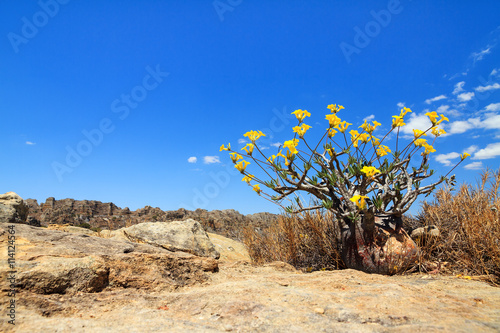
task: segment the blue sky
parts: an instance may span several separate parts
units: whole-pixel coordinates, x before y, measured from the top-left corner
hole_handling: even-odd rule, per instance
[[[496,1],[293,1],[286,2],[234,0],[206,1],[76,1],[60,0],[0,2],[0,108],[1,112],[0,133],[0,192],[15,191],[24,198],[34,198],[43,203],[47,197],[98,200],[136,209],[148,205],[168,210],[182,208],[235,209],[245,214],[262,211],[279,212],[278,207],[261,198],[242,182],[225,152],[219,152],[220,144],[231,142],[238,149],[243,147],[243,132],[261,130],[268,135],[262,145],[275,154],[276,145],[292,138],[296,122],[290,112],[303,108],[312,113],[311,131],[324,128],[327,104],[338,103],[346,106],[339,115],[358,127],[365,119],[375,119],[387,127],[403,105],[411,108],[407,131],[426,125],[426,111],[439,111],[451,120],[444,128],[449,134],[438,139],[430,162],[438,174],[445,174],[459,159],[458,154],[468,151],[472,157],[454,171],[459,182],[474,182],[485,168],[499,169],[500,154],[500,3]]]

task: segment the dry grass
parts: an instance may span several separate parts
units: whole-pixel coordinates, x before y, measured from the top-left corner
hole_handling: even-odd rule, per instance
[[[456,274],[482,276],[494,284],[500,284],[500,222],[499,217],[500,201],[498,195],[500,184],[500,169],[495,173],[488,170],[482,174],[476,186],[465,184],[461,185],[457,192],[453,195],[447,188],[436,191],[434,202],[430,203],[424,203],[418,218],[422,225],[436,225],[442,234],[439,239],[429,240],[421,245],[420,267],[424,269],[428,266],[430,262],[439,263],[438,270],[443,263],[449,272]]]
[[[281,215],[276,223],[263,230],[259,230],[249,227],[244,230],[243,242],[247,247],[253,261],[259,264],[275,261],[283,261],[305,271],[343,268],[343,264],[340,255],[340,231],[331,213],[307,212],[299,215]]]

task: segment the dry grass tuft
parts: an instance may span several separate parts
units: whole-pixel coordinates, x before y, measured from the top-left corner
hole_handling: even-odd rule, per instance
[[[439,263],[438,270],[442,264],[446,264],[446,268],[453,274],[459,274],[482,276],[493,284],[500,284],[500,222],[499,217],[500,201],[498,195],[500,184],[500,168],[496,173],[486,170],[482,175],[476,186],[468,184],[463,184],[454,195],[447,188],[436,191],[434,203],[423,203],[422,210],[418,217],[421,224],[426,225],[436,225],[442,234],[439,239],[429,240],[421,245],[420,267],[425,271],[430,262]]]
[[[287,262],[297,268],[307,271],[344,268],[340,255],[340,231],[331,213],[315,212],[305,212],[299,215],[281,215],[276,223],[271,225],[265,229],[256,230],[255,228],[249,227],[244,230],[243,242],[247,247],[253,261],[258,264],[275,261]]]

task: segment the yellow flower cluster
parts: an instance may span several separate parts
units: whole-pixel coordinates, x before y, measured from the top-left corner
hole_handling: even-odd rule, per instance
[[[289,149],[291,154],[297,154],[298,152],[298,150],[296,148],[299,142],[299,140],[297,139],[293,139],[284,142],[283,147],[287,148]]]
[[[299,121],[299,123],[303,121],[307,115],[308,118],[309,117],[312,115],[306,110],[304,110],[298,109],[291,113],[292,114],[294,114]]]
[[[366,207],[366,203],[365,199],[369,199],[368,198],[367,196],[355,195],[351,198],[350,197],[350,201],[354,202],[359,209],[363,209]]]
[[[345,108],[344,107],[340,105],[337,106],[336,104],[331,104],[326,107],[331,110],[332,113],[336,113],[341,110]]]
[[[304,123],[303,122],[301,126],[297,126],[293,127],[293,132],[297,133],[300,137],[303,137],[307,130],[311,128],[311,126],[307,125]]]
[[[260,131],[250,131],[244,134],[244,136],[248,138],[253,144],[257,140],[262,136],[266,136]]]
[[[364,166],[361,170],[367,177],[372,179],[374,178],[375,174],[380,173],[380,170],[379,170],[372,166]]]
[[[381,145],[377,147],[377,152],[376,152],[378,157],[382,157],[386,155],[392,151],[389,148],[389,147],[382,145]]]
[[[253,152],[255,145],[251,143],[247,143],[246,146],[241,149],[241,150],[245,150],[247,154],[251,156]]]
[[[399,127],[406,125],[403,119],[404,117],[407,113],[412,112],[410,108],[404,107],[401,111],[399,116],[391,116],[394,118],[392,124],[392,128]]]
[[[375,129],[382,124],[376,121],[373,121],[372,124],[368,124],[366,120],[365,120],[364,124],[360,126],[359,127],[363,129],[365,131],[370,134],[372,134]]]
[[[358,127],[364,130],[360,133],[356,130],[349,131],[351,138],[352,146],[358,148],[360,142],[366,144],[371,142],[377,157],[382,157],[391,153],[391,149],[387,146],[381,145],[381,141],[373,135],[374,131],[381,125],[378,121],[368,122],[366,119],[363,124]],[[425,132],[418,129],[413,129],[414,138],[413,142],[416,147],[422,147],[425,149],[422,155],[427,155],[436,151],[422,136],[427,136],[426,132],[429,131],[436,137],[446,134],[444,130],[436,127],[444,121],[450,121],[443,114],[439,115],[434,111],[425,114],[432,123],[432,127]],[[352,124],[342,120],[336,114],[341,110],[345,108],[341,105],[331,104],[326,107],[332,112],[324,117],[330,123],[326,133],[329,138],[333,138],[338,132],[344,134]],[[244,160],[242,156],[236,152],[232,152],[230,144],[220,146],[220,151],[231,151],[230,155],[236,169],[245,175],[242,180],[252,187],[259,195],[262,191],[258,184],[252,186],[250,182],[255,179],[255,176],[245,172],[246,167],[251,163]],[[288,149],[286,155],[283,154],[281,149],[276,155],[271,156],[266,160],[273,165],[278,156],[283,158],[286,166],[290,166],[294,159],[294,155],[299,154],[297,147],[300,140],[295,138],[284,142],[283,147]],[[298,119],[298,125],[293,128],[293,132],[303,139],[305,134],[312,127],[302,122],[306,118],[312,115],[306,110],[299,109],[291,113]],[[266,135],[260,131],[250,131],[244,134],[251,142],[246,144],[241,150],[245,151],[251,157],[256,147],[256,140]],[[392,123],[392,129],[406,125],[404,121],[406,114],[412,112],[410,108],[403,107],[399,115],[393,116]],[[373,180],[381,171],[374,167],[365,165],[360,171],[369,179]],[[366,209],[368,196],[359,195],[355,195],[349,200],[355,203],[359,209]],[[330,146],[326,151],[332,159],[336,156],[334,149]],[[467,153],[464,153],[459,157],[463,160],[471,155]],[[258,178],[257,182],[262,183]]]

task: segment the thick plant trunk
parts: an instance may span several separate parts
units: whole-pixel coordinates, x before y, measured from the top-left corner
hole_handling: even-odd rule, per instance
[[[415,263],[418,255],[418,247],[402,228],[402,220],[391,215],[381,215],[375,216],[367,214],[355,223],[352,223],[342,231],[342,243],[343,247],[342,256],[347,267],[366,272],[390,275],[406,270]]]

